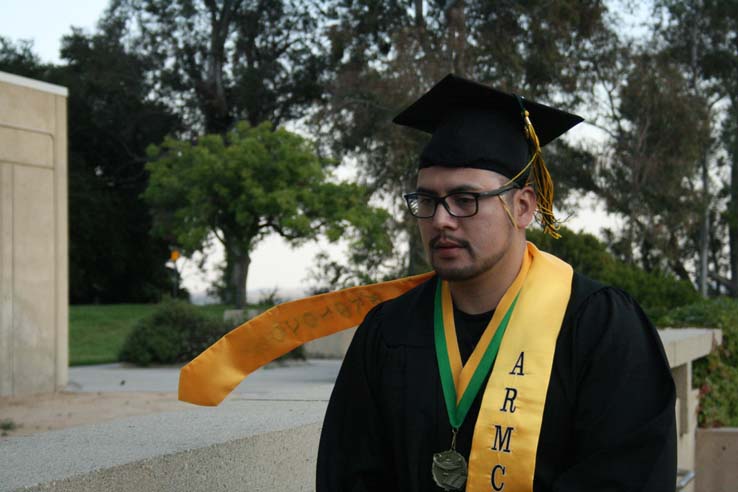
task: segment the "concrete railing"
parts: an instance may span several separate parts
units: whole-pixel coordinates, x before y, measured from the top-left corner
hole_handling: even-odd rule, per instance
[[[697,423],[698,391],[692,388],[692,362],[697,359],[706,356],[717,346],[722,343],[722,334],[720,330],[691,328],[659,330],[666,354],[670,364],[677,391],[676,413],[678,442],[678,468],[681,472],[681,477],[686,478],[695,474],[699,476],[702,472],[695,467],[695,454]],[[692,492],[696,490],[694,481],[689,481],[687,485],[681,489],[685,492]]]
[[[356,328],[351,328],[333,334],[328,336],[317,339],[304,344],[305,353],[308,358],[326,358],[343,359],[346,352],[356,330]]]
[[[129,492],[180,490],[197,491],[226,490],[273,491],[313,491],[315,465],[320,428],[325,410],[327,393],[323,391],[313,402],[297,388],[292,388],[293,399],[243,400],[236,394],[218,408],[194,408],[185,411],[129,418],[107,423],[9,439],[0,445],[0,492],[20,490],[90,491],[97,490]],[[679,438],[679,468],[694,471],[696,463],[698,484],[705,483],[701,467],[718,455],[725,456],[723,438],[730,440],[728,455],[736,453],[735,434],[700,430],[700,439],[709,434],[710,444],[702,447],[695,463],[695,443],[697,392],[691,388],[691,362],[709,353],[722,340],[719,330],[680,329],[660,331],[677,387],[677,419]],[[719,484],[729,483],[729,488],[696,488],[700,492],[726,490],[735,485],[735,464],[738,460],[733,456],[730,469],[721,476]],[[682,490],[695,491],[694,481]],[[337,339],[336,347],[346,340]]]

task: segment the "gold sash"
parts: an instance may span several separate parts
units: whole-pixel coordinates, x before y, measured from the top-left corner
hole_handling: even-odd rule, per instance
[[[257,369],[309,341],[358,325],[372,307],[384,301],[398,296],[435,275],[430,273],[376,284],[347,289],[297,300],[278,305],[237,327],[216,342],[181,369],[179,383],[179,399],[193,404],[212,406],[218,405],[244,378]]]
[[[570,265],[528,243],[528,250],[532,257],[532,261],[507,328],[483,397],[480,413],[475,426],[469,466],[469,474],[466,492],[496,491],[521,492],[532,491],[538,441],[557,339],[570,296],[573,271]]]

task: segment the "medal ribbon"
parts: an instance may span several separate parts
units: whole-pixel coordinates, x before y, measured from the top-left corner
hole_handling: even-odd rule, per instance
[[[434,310],[434,332],[436,353],[445,401],[450,423],[453,429],[459,429],[470,407],[483,384],[486,377],[494,363],[509,321],[514,309],[522,286],[530,266],[530,254],[526,251],[520,271],[501,299],[488,325],[466,364],[462,367],[453,314],[453,306],[448,283],[439,279],[435,297]]]

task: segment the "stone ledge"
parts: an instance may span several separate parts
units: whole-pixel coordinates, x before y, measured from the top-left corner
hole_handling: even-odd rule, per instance
[[[321,424],[327,403],[310,401],[263,401],[231,400],[216,408],[195,408],[191,410],[129,418],[108,423],[68,429],[25,437],[13,438],[0,443],[0,491],[32,490],[77,491],[103,490],[129,492],[176,490],[207,491],[213,490],[286,491],[313,490],[315,462]]]
[[[0,71],[0,82],[2,82],[24,87],[65,97],[68,97],[68,89],[65,87],[13,74],[6,72]]]
[[[667,328],[658,330],[660,336],[669,362],[672,368],[688,363],[694,360],[707,355],[716,347],[722,343],[722,331],[717,329],[693,328]]]

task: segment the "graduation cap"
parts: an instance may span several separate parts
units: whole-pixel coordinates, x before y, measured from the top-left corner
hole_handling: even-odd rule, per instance
[[[528,100],[514,94],[506,93],[461,77],[449,74],[411,105],[393,119],[394,123],[430,133],[433,137],[421,153],[419,167],[441,166],[448,167],[473,167],[497,172],[520,184],[533,181],[538,199],[538,218],[547,233],[557,238],[558,223],[553,215],[553,183],[543,160],[540,148],[584,120],[579,116]]]

